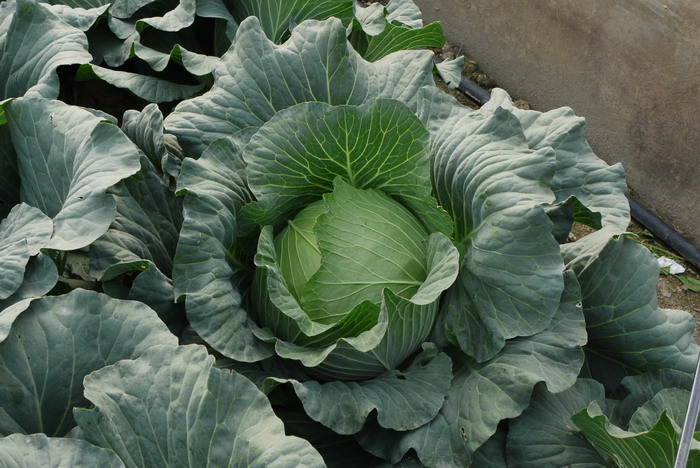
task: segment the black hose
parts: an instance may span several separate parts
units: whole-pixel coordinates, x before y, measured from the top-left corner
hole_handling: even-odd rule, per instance
[[[476,102],[479,106],[483,106],[491,98],[490,93],[466,77],[462,75],[458,88],[470,98]]]
[[[647,208],[629,194],[626,194],[630,204],[631,213],[633,217],[659,239],[681,255],[687,261],[700,270],[700,249],[667,224]]]
[[[459,85],[456,87],[481,107],[491,98],[490,93],[463,75],[462,74]],[[443,60],[435,55],[433,58],[434,63],[438,64],[442,62]]]
[[[659,239],[679,254],[696,268],[700,271],[700,249],[666,223],[632,196],[628,192],[626,195],[630,204],[631,215],[635,219]],[[458,88],[469,97],[481,106],[485,104],[490,98],[490,93],[463,75]],[[437,58],[436,62],[441,61]]]

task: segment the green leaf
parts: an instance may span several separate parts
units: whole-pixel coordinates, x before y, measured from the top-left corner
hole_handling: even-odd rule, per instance
[[[353,6],[355,27],[359,28],[363,33],[369,36],[375,36],[380,34],[383,32],[387,25],[385,18],[385,7],[379,2],[374,2],[366,6],[362,6],[358,1]]]
[[[194,22],[196,7],[196,0],[179,0],[174,8],[163,13],[162,16],[155,16],[147,18],[141,18],[136,22],[135,27],[138,31],[142,31],[147,25],[160,31],[173,32],[177,32],[189,26]],[[176,2],[168,3],[169,5]]]
[[[114,197],[106,192],[109,187],[137,172],[139,168],[138,150],[117,127],[80,108],[67,105],[59,101],[53,101],[37,98],[21,98],[13,101],[6,106],[9,127],[16,154],[21,181],[21,201],[39,209],[53,220],[53,235],[45,247],[60,250],[73,250],[87,246],[103,234],[108,228],[117,211]]]
[[[508,461],[515,466],[526,468],[535,468],[544,466],[599,467],[610,467],[610,461],[602,454],[585,438],[571,420],[573,415],[588,407],[592,402],[596,402],[601,408],[605,408],[606,403],[604,387],[599,383],[589,379],[579,379],[573,386],[559,393],[551,393],[541,384],[535,388],[530,407],[525,410],[521,416],[509,422],[507,449]]]
[[[255,16],[259,18],[262,29],[270,40],[276,43],[281,43],[293,26],[299,24],[306,19],[316,19],[321,20],[333,17],[337,17],[346,22],[352,17],[354,1],[349,0],[240,0],[232,4],[232,13],[239,22],[250,16]]]
[[[449,111],[449,105],[456,105],[456,101],[439,103],[437,108],[422,108],[423,120],[431,131],[434,188],[439,202],[452,216],[455,223],[454,240],[463,244],[465,250],[460,281],[453,287],[466,290],[455,296],[468,297],[474,310],[465,312],[473,317],[462,324],[471,338],[464,351],[480,361],[488,359],[501,349],[506,339],[518,336],[529,336],[546,328],[557,310],[563,287],[562,271],[564,267],[556,240],[551,235],[552,225],[542,206],[553,201],[554,196],[549,188],[549,182],[555,168],[551,152],[546,150],[534,152],[528,148],[519,122],[510,112],[500,109],[484,118],[472,113]]]
[[[111,191],[115,197],[117,208],[117,214],[106,233],[90,245],[90,273],[104,282],[131,270],[142,271],[154,263],[164,273],[169,276],[172,272],[172,267],[182,219],[182,198],[175,198],[163,178],[146,156],[141,156],[141,169],[137,176],[119,182]]]
[[[404,50],[433,47],[442,47],[445,43],[445,37],[440,23],[433,23],[418,29],[414,29],[391,24],[387,24],[382,33],[375,36],[368,36],[358,31],[353,32],[350,38],[353,45],[363,58],[371,62],[375,62],[392,53]]]
[[[81,65],[81,73],[86,74],[92,73],[99,78],[110,84],[119,88],[127,89],[138,97],[147,101],[157,103],[168,102],[185,99],[191,97],[204,88],[205,84],[189,85],[175,83],[151,76],[141,74],[109,69],[91,64]]]
[[[181,336],[181,333],[186,323],[183,304],[175,304],[174,288],[171,280],[155,266],[152,266],[145,271],[139,274],[133,281],[127,297],[130,300],[142,302],[154,310],[174,335]]]
[[[685,287],[692,291],[700,293],[700,281],[685,275],[676,275],[675,277],[681,281]]]
[[[390,23],[398,23],[413,28],[419,28],[423,26],[422,14],[418,6],[414,2],[413,0],[390,0],[386,7],[387,13],[386,20]]]
[[[616,424],[623,427],[627,427],[635,412],[642,406],[655,398],[655,396],[665,389],[672,388],[690,391],[693,380],[693,375],[672,369],[660,369],[660,370],[637,375],[632,375],[624,378],[616,391],[616,396],[621,400],[614,406],[610,416],[611,420]],[[683,415],[678,419],[673,418],[681,427],[683,423]],[[660,415],[661,411],[657,411],[656,418]]]
[[[437,70],[440,76],[451,90],[459,86],[462,76],[466,59],[462,56],[454,59],[448,59],[441,61],[443,62],[436,63]]]
[[[62,4],[50,4],[42,2],[45,7],[64,22],[81,31],[87,32],[108,9],[109,5],[105,4],[89,8],[70,6],[65,2]]]
[[[668,418],[676,424],[676,432],[680,437],[680,430],[683,425],[690,399],[690,391],[684,389],[674,388],[665,388],[660,391],[651,399],[643,404],[634,414],[630,420],[629,425],[629,431],[642,432],[648,430],[653,427],[658,420],[660,415],[665,411]]]
[[[6,299],[0,300],[0,343],[4,340],[9,333],[10,327],[16,316],[28,307],[32,299],[38,298],[46,294],[53,289],[58,280],[58,272],[55,263],[47,256],[43,254],[39,254],[30,258],[25,270],[22,282],[16,291]],[[10,310],[10,306],[15,306]]]
[[[332,190],[334,178],[341,177],[350,184],[361,189],[376,189],[394,197],[412,211],[430,231],[451,232],[451,223],[446,213],[438,207],[431,195],[430,172],[427,150],[428,134],[409,108],[399,101],[378,99],[357,107],[333,106],[319,102],[304,103],[280,112],[262,126],[246,146],[244,155],[247,165],[248,183],[258,202],[244,209],[244,213],[260,224],[271,224],[280,227],[299,210]]]
[[[171,60],[182,65],[186,70],[194,75],[201,76],[211,73],[218,61],[217,57],[210,56],[190,51],[178,44],[172,45],[168,51],[163,51],[148,47],[141,43],[137,42],[134,45],[134,54],[141,59],[148,63],[154,71],[162,72],[169,64]]]
[[[54,73],[58,66],[90,62],[92,57],[88,51],[88,43],[85,34],[80,30],[64,22],[43,5],[32,0],[11,0],[4,3],[0,13],[0,21],[3,25],[0,31],[0,99],[22,96],[31,92],[49,98],[58,97],[58,80]],[[5,23],[8,14],[13,16],[9,24]]]
[[[456,351],[453,353],[454,377],[444,405],[434,420],[413,431],[389,434],[372,431],[365,432],[361,442],[370,452],[394,462],[398,461],[411,449],[415,450],[422,463],[428,466],[469,466],[477,449],[495,433],[500,421],[518,416],[529,406],[533,389],[538,382],[545,382],[551,392],[560,392],[574,384],[583,362],[582,346],[586,338],[581,308],[576,305],[580,296],[574,277],[569,272],[566,276],[566,288],[562,296],[559,310],[546,330],[530,337],[522,337],[508,341],[502,351],[489,361],[478,363]]]
[[[15,292],[22,282],[26,266],[31,256],[38,254],[40,249],[48,243],[53,231],[53,225],[50,219],[38,209],[22,203],[13,208],[5,219],[0,222],[0,299],[6,299]]]
[[[579,299],[578,286],[572,274],[566,274],[567,286],[562,296],[559,311],[547,329],[533,336],[518,338],[508,341],[502,351],[489,361],[479,363],[457,352],[453,353],[454,377],[444,405],[434,420],[413,431],[402,434],[389,435],[389,442],[380,434],[369,432],[365,434],[361,443],[373,453],[394,462],[398,461],[411,448],[415,450],[422,463],[428,466],[469,466],[477,449],[494,434],[499,423],[503,420],[519,416],[529,405],[533,389],[538,382],[545,382],[551,392],[560,392],[573,385],[584,361],[581,347],[586,339],[583,316],[580,308],[576,304]]]
[[[212,140],[243,132],[238,136],[245,141],[263,124],[278,112],[301,102],[318,101],[334,105],[358,105],[374,98],[394,98],[409,104],[415,100],[418,88],[431,83],[432,53],[427,51],[404,51],[373,64],[362,59],[347,42],[345,29],[339,19],[330,19],[322,22],[308,21],[296,26],[289,40],[279,47],[267,39],[258,19],[252,16],[241,23],[235,41],[214,72],[215,82],[211,90],[199,97],[184,101],[164,120],[167,131],[176,135],[186,154],[197,158]],[[408,69],[413,71],[409,74],[403,72]]]
[[[441,407],[450,385],[451,377],[451,362],[447,354],[441,353],[434,357],[425,357],[431,355],[430,351],[418,357],[405,371],[393,370],[371,379],[358,382],[344,382],[336,381],[321,383],[312,380],[301,382],[294,380],[274,379],[279,383],[291,383],[307,414],[312,418],[339,434],[355,434],[362,428],[369,414],[376,410],[378,423],[383,427],[401,431],[417,428],[433,419]]]
[[[627,189],[624,170],[620,164],[610,166],[596,156],[586,141],[584,131],[585,119],[576,116],[571,108],[565,107],[556,109],[543,113],[536,111],[515,109],[504,90],[496,89],[492,93],[492,99],[481,109],[491,113],[499,106],[510,109],[522,123],[529,147],[535,150],[543,148],[553,148],[557,162],[557,168],[552,181],[552,189],[556,196],[556,202],[562,202],[573,196],[588,209],[601,215],[601,225],[614,227],[619,232],[626,231],[630,220],[629,205],[624,194]],[[599,228],[584,217],[576,217],[577,221]]]
[[[503,425],[500,425],[496,433],[490,438],[475,452],[473,466],[483,468],[506,468],[509,466],[506,457],[506,441],[509,431],[505,429]]]
[[[606,416],[602,414],[596,403],[587,408],[574,415],[571,419],[580,429],[585,437],[606,453],[620,466],[660,468],[666,468],[673,465],[678,448],[677,434],[673,423],[664,410],[657,422],[649,430],[637,433],[625,431],[609,423]],[[692,467],[700,466],[700,451],[692,450],[687,466]]]
[[[25,435],[14,434],[0,439],[0,465],[7,467],[28,467],[32,466],[46,468],[93,468],[97,466],[105,468],[124,468],[124,465],[114,452],[94,446],[84,441],[80,440],[47,437],[43,434]]]
[[[72,407],[87,404],[83,396],[82,381],[87,374],[122,359],[136,357],[152,346],[160,344],[176,345],[177,341],[152,310],[140,303],[113,299],[101,294],[78,289],[64,296],[47,297],[33,301],[30,306],[15,319],[9,335],[0,345],[0,434],[43,432],[50,436],[62,436],[75,425],[72,415]]]
[[[588,374],[604,383],[611,392],[625,376],[666,368],[670,368],[691,374],[695,372],[698,350],[693,338],[694,321],[691,315],[682,311],[658,308],[656,290],[659,272],[658,264],[647,249],[624,236],[612,236],[618,229],[611,226],[584,237],[577,242],[563,245],[562,252],[567,263],[567,268],[575,272],[582,289],[582,298],[589,338],[586,348]]]
[[[146,155],[154,167],[163,173],[175,177],[179,171],[182,156],[176,152],[177,147],[173,147],[173,137],[164,133],[163,116],[156,103],[150,103],[142,111],[128,110],[124,112],[121,129]]]
[[[238,230],[236,217],[241,206],[251,199],[244,178],[244,164],[240,155],[240,148],[230,140],[217,140],[199,160],[185,159],[178,180],[178,193],[186,193],[183,212],[184,218],[174,262],[173,277],[176,299],[185,296],[186,312],[191,325],[206,342],[224,355],[245,362],[257,361],[270,356],[273,352],[270,346],[260,342],[251,332],[257,328],[242,307],[242,299],[238,287],[242,266],[236,252],[238,248]]]
[[[283,424],[275,415],[266,396],[242,375],[211,367],[214,361],[203,346],[190,345],[175,347],[160,346],[152,349],[136,360],[125,360],[94,372],[85,379],[85,395],[95,406],[95,410],[77,409],[76,416],[84,437],[95,444],[110,448],[118,454],[127,467],[162,467],[178,465],[193,466],[325,467],[321,457],[307,441],[285,435]]]

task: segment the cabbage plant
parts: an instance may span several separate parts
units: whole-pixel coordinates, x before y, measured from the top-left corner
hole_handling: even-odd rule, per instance
[[[389,37],[419,37],[423,32],[413,2],[396,0],[337,18],[291,22],[294,1],[286,15],[264,18],[263,2],[238,2],[236,9],[259,15],[237,22],[231,45],[220,58],[211,57],[212,88],[164,113],[154,103],[116,117],[60,102],[56,68],[89,60],[87,27],[99,18],[140,38],[143,27],[195,20],[185,0],[160,16],[144,17],[161,3],[127,15],[118,1],[94,11],[15,0],[0,3],[0,45],[5,53],[0,61],[0,183],[0,465],[13,466],[49,460],[51,466],[430,466],[666,466],[678,449],[677,438],[698,354],[689,313],[658,308],[654,290],[659,268],[650,253],[625,234],[629,220],[623,168],[598,160],[584,139],[583,120],[566,107],[542,113],[517,109],[501,89],[479,111],[465,108],[433,85],[433,54],[425,50],[401,50]],[[22,34],[41,36],[29,68],[8,59]],[[566,242],[574,223],[586,224],[596,231],[575,242]],[[334,6],[349,14],[349,2],[335,1]],[[693,449],[690,467],[699,464],[700,451]]]

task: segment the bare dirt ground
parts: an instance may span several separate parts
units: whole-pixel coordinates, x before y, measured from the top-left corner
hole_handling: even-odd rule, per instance
[[[657,291],[659,307],[664,308],[685,310],[693,315],[696,321],[695,337],[697,342],[700,343],[700,293],[689,288],[675,275],[667,274],[666,270],[661,270]],[[663,256],[671,258],[687,269],[683,276],[700,282],[699,272],[679,255],[658,240],[642,226],[633,221],[629,228],[629,232],[636,234],[636,241],[650,250],[657,258]],[[489,91],[498,85],[495,81],[480,70],[477,62],[467,58],[463,74],[480,86]],[[454,96],[459,102],[472,108],[478,108],[477,104],[458,89],[450,90],[442,80],[436,76],[436,82],[439,87]],[[442,49],[432,49],[443,59],[451,59],[465,54],[460,47],[448,42]],[[576,225],[572,233],[575,237],[579,238],[591,232],[590,228],[580,225]],[[522,97],[513,96],[515,106],[522,109],[531,109],[528,101]]]

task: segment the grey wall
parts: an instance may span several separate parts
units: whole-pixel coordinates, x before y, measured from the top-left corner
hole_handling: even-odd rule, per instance
[[[700,0],[416,0],[427,21],[441,20],[448,39],[463,46],[464,53],[478,61],[483,71],[491,76],[514,97],[528,99],[533,109],[544,110],[567,105],[587,120],[586,130],[589,141],[598,155],[609,163],[622,162],[628,175],[628,183],[640,200],[682,232],[696,245],[700,245]]]

